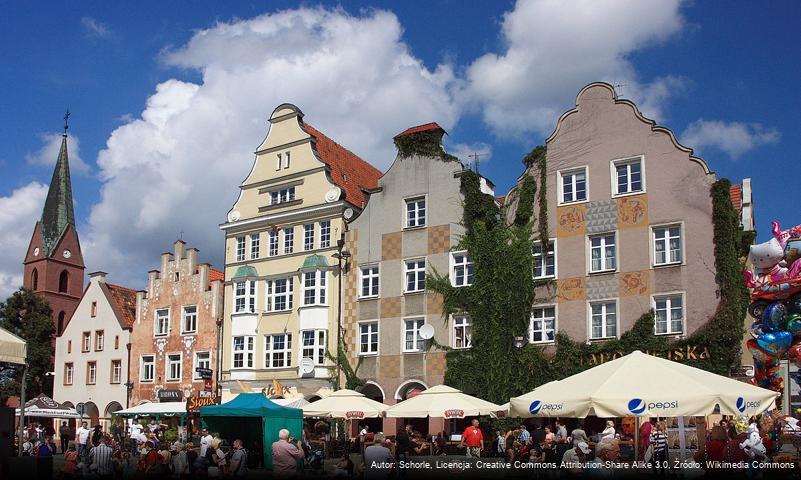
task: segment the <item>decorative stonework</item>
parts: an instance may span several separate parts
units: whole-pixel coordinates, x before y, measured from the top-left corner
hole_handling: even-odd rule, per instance
[[[601,276],[595,276],[587,278],[586,283],[586,295],[588,300],[596,300],[613,298],[618,296],[619,281],[616,275],[603,275]]]
[[[357,299],[358,295],[358,268],[350,268],[348,272],[343,279],[343,343],[348,351],[347,356],[351,361],[355,360],[358,350],[357,340],[358,318],[358,303]],[[345,248],[352,253],[352,258],[358,258],[358,229],[347,231],[345,237]]]
[[[163,357],[166,348],[167,342],[168,344],[167,339],[163,338],[159,338],[154,340],[154,344],[156,351],[157,354],[160,359]]]
[[[446,224],[442,225],[428,227],[428,255],[444,253],[450,250],[450,224]]]
[[[613,231],[616,229],[618,220],[618,211],[616,201],[611,200],[588,202],[586,209],[586,234],[593,234]]]
[[[439,376],[443,376],[445,373],[447,365],[445,352],[433,352],[425,355],[426,365],[426,377]]]
[[[649,282],[650,271],[645,271],[633,272],[628,272],[620,275],[620,297],[649,295]]]
[[[648,224],[647,196],[645,194],[636,196],[617,198],[618,224],[619,228],[641,227]]]
[[[389,297],[380,299],[380,318],[396,318],[401,316],[401,297]]]
[[[396,378],[400,377],[400,369],[401,355],[388,355],[380,357],[380,377],[385,378]]]
[[[392,260],[401,258],[402,254],[402,232],[394,232],[390,233],[382,234],[382,260]]]
[[[579,300],[583,300],[586,298],[585,285],[585,279],[582,277],[575,277],[577,278],[561,279],[557,281],[557,296],[558,302],[563,302]]]
[[[557,209],[557,237],[564,237],[578,235],[584,235],[586,230],[585,226],[586,208],[584,204],[559,207]]]

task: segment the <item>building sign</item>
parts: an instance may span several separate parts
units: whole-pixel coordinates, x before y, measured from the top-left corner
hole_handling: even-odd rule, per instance
[[[198,373],[200,378],[205,379],[212,379],[213,377],[213,370],[208,368],[199,367],[195,368],[195,370],[197,374]]]
[[[449,409],[444,412],[444,417],[447,418],[464,418],[464,411],[460,409]]]
[[[209,392],[213,391],[213,380],[210,378],[205,378],[204,381],[204,390],[205,392]]]
[[[670,360],[680,362],[691,360],[708,360],[712,357],[707,347],[688,345],[682,348],[671,349],[664,351],[644,351],[645,354]],[[591,354],[583,358],[583,364],[594,365],[598,365],[625,356],[628,352],[619,351],[615,352]]]
[[[214,396],[209,396],[193,395],[187,399],[186,406],[186,410],[191,413],[195,413],[199,412],[201,407],[215,405],[220,403],[220,397]]]
[[[183,392],[180,390],[173,390],[163,389],[158,392],[158,398],[160,402],[179,402],[183,400]]]
[[[362,419],[365,417],[365,413],[362,411],[349,411],[345,413],[345,418],[350,420],[351,419]]]

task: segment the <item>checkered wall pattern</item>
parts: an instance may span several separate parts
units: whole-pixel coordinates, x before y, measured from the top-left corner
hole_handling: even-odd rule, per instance
[[[426,360],[426,377],[439,376],[444,376],[446,369],[446,356],[444,352],[435,352],[426,354],[425,358]]]
[[[352,261],[349,271],[343,278],[343,340],[347,350],[347,357],[352,361],[356,359],[358,351],[357,338],[358,319],[357,310],[358,304],[357,300],[358,294],[358,270]],[[357,246],[358,244],[358,230],[352,230],[345,233],[345,249],[351,252],[351,259],[358,258]]]
[[[390,232],[382,235],[382,260],[392,260],[401,258],[402,254],[402,232]]]
[[[388,355],[379,357],[380,359],[380,378],[396,378],[400,377],[401,365],[401,355]]]
[[[440,225],[428,227],[428,255],[443,253],[449,252],[450,246],[450,227],[449,223],[444,225]]]

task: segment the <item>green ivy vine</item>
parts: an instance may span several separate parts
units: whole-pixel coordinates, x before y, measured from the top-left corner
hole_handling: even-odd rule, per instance
[[[401,157],[406,158],[416,155],[427,157],[439,158],[444,161],[452,161],[459,162],[458,158],[444,151],[441,144],[443,132],[437,130],[412,133],[400,136],[394,138],[394,142]]]

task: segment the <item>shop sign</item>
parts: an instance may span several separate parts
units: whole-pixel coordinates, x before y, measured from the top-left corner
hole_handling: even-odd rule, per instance
[[[444,415],[445,418],[464,418],[464,410],[458,409],[448,409],[450,410],[445,410]]]
[[[345,418],[350,420],[351,419],[362,419],[366,416],[365,415],[363,411],[349,411],[345,413]]]
[[[208,368],[198,367],[195,368],[196,373],[198,373],[200,378],[205,379],[209,379],[213,378],[213,370]]]
[[[173,389],[174,390],[163,389],[158,392],[158,398],[160,402],[179,402],[183,400],[183,393],[181,390]]]
[[[679,348],[662,351],[644,351],[646,354],[657,357],[679,362],[690,360],[708,360],[712,358],[708,348],[697,346],[689,345],[683,348]],[[583,359],[583,363],[591,365],[598,365],[625,356],[628,352],[618,351],[616,352],[591,354]]]
[[[220,397],[215,396],[205,397],[198,395],[197,396],[193,395],[187,399],[186,406],[187,412],[192,412],[194,413],[199,412],[201,407],[215,405],[220,403]]]
[[[213,380],[210,378],[205,378],[204,381],[204,391],[209,392],[213,391]]]

